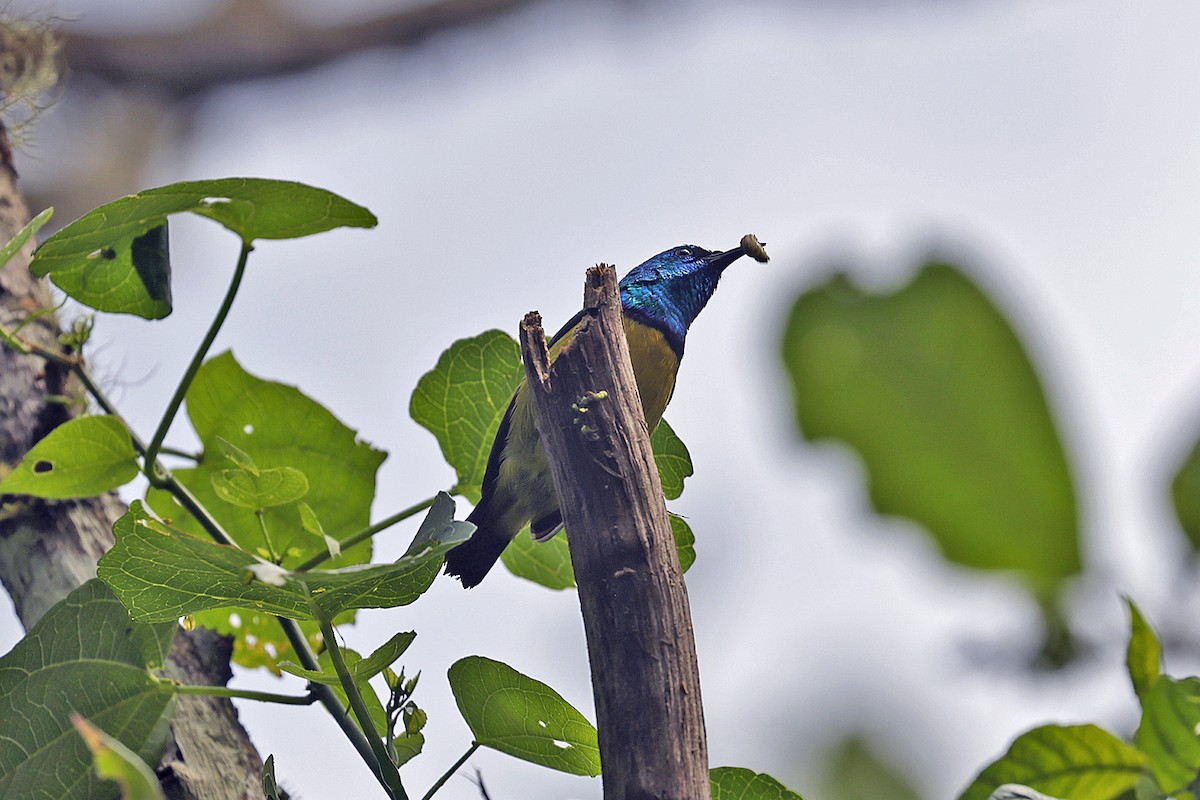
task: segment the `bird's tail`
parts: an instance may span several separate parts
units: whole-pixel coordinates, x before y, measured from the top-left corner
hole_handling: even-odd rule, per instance
[[[513,537],[512,533],[506,532],[489,510],[489,504],[485,501],[476,506],[466,520],[478,526],[469,540],[449,551],[445,558],[445,573],[460,578],[464,588],[470,588],[479,584],[498,559]]]

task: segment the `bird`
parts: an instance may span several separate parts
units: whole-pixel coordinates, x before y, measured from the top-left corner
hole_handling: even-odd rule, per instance
[[[648,430],[654,432],[672,396],[688,330],[712,296],[725,269],[745,254],[761,262],[768,261],[764,245],[748,233],[736,249],[715,252],[687,243],[659,253],[628,272],[619,282],[624,332]],[[470,539],[450,550],[445,557],[445,572],[460,579],[466,589],[479,584],[514,537],[529,523],[533,539],[545,542],[563,528],[562,516],[550,468],[536,429],[534,408],[527,381],[521,378],[499,426],[490,451],[481,488],[481,500],[466,519],[477,527]],[[566,344],[586,313],[580,310],[549,341],[551,360]]]

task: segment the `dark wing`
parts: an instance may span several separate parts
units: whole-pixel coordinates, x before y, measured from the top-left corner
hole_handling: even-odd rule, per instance
[[[579,323],[588,312],[586,309],[582,309],[568,320],[549,341],[548,346],[552,346],[556,343]]]

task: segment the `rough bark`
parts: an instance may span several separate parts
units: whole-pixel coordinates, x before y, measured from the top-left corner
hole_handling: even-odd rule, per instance
[[[550,462],[567,530],[588,645],[606,800],[707,800],[710,796],[706,743],[696,654],[687,596],[625,339],[615,272],[611,266],[601,265],[588,271],[584,302],[587,313],[568,346],[550,364],[540,317],[532,312],[521,325],[521,345],[541,438]]]
[[[112,543],[111,525],[126,509],[114,493],[95,498],[54,502],[0,495],[0,581],[9,593],[23,625],[28,628],[62,597],[96,574],[96,561]],[[261,760],[228,700],[181,696],[172,726],[172,739],[158,771],[171,800],[261,800]],[[0,474],[15,465],[33,445],[58,425],[86,408],[79,383],[62,368],[0,345]],[[229,644],[207,631],[180,632],[168,657],[167,673],[183,682],[223,685],[229,679]],[[32,245],[0,271],[0,322],[11,328],[50,307],[51,298],[46,286],[28,273]],[[29,213],[18,189],[7,138],[0,124],[0,241],[7,241],[28,221]],[[24,326],[21,336],[53,347],[60,332],[56,316],[48,313]],[[48,400],[48,395],[69,398],[67,403]]]

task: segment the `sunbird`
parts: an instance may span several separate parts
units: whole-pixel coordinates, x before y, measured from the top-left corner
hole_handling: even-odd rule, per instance
[[[619,283],[624,329],[648,431],[654,432],[672,395],[688,329],[714,293],[724,269],[745,254],[761,262],[768,261],[764,246],[749,233],[736,248],[718,253],[692,245],[680,245],[652,257],[629,272]],[[446,553],[446,573],[458,577],[467,589],[479,584],[514,537],[529,523],[533,539],[546,542],[562,528],[563,520],[550,469],[536,429],[535,414],[527,382],[522,378],[509,404],[494,439],[485,470],[480,500],[467,519],[478,527],[470,539]],[[579,311],[549,342],[552,361],[569,341],[585,312]]]

